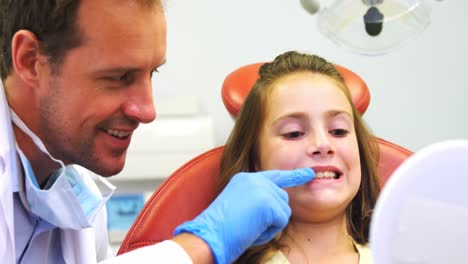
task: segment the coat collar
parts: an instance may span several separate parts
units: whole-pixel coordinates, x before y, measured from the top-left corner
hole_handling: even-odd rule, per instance
[[[2,82],[0,81],[0,147],[0,230],[6,230],[6,232],[0,232],[0,244],[2,248],[2,254],[0,254],[0,258],[6,261],[3,263],[14,263],[15,259],[14,225],[13,202],[13,183],[14,179],[18,179],[19,169],[19,161],[16,152],[16,145],[11,120],[9,107]]]

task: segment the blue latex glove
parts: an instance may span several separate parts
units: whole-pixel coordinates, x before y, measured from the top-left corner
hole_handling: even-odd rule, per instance
[[[222,192],[212,203],[209,207],[193,220],[185,223],[176,228],[175,235],[184,232],[189,232],[203,239],[210,247],[217,264],[230,263],[237,259],[245,250],[252,246],[263,244],[269,241],[281,230],[287,225],[291,212],[288,202],[288,195],[282,188],[304,184],[312,180],[315,175],[314,171],[308,168],[286,171],[278,170],[236,174]]]

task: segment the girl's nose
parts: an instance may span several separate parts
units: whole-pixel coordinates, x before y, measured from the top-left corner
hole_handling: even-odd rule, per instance
[[[327,157],[335,153],[330,140],[327,131],[314,131],[314,133],[311,133],[309,137],[308,147],[308,151],[309,155],[316,157]]]

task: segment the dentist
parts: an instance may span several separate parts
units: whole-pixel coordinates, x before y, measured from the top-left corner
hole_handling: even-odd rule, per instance
[[[0,0],[0,165],[0,258],[2,263],[120,263],[134,261],[160,263],[231,263],[248,247],[267,242],[286,225],[291,212],[287,194],[282,188],[302,184],[311,180],[315,173],[309,169],[237,174],[213,203],[196,218],[178,227],[173,239],[114,257],[109,249],[105,203],[115,188],[103,178],[114,175],[122,170],[133,132],[139,124],[153,121],[156,115],[152,97],[152,75],[166,61],[166,25],[162,5],[158,0]],[[103,176],[94,181],[87,170]]]

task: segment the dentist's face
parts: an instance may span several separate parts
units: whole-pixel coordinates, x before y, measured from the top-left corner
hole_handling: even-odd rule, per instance
[[[324,75],[309,73],[294,73],[278,80],[274,85],[272,92],[268,98],[265,120],[261,132],[259,142],[259,169],[263,170],[278,169],[286,170],[305,167],[312,167],[316,172],[316,178],[308,184],[286,189],[289,194],[292,211],[292,219],[303,221],[323,221],[338,217],[342,219],[346,207],[358,191],[361,179],[360,160],[357,139],[355,132],[351,106],[342,90],[334,80]]]
[[[46,93],[42,94],[40,100],[41,105],[39,130],[42,138],[53,155],[68,163],[76,163],[86,167],[101,175],[109,176],[120,172],[124,165],[127,149],[130,143],[132,133],[140,123],[148,123],[155,119],[155,111],[153,103],[151,77],[154,70],[164,62],[166,49],[166,29],[163,11],[157,6],[151,7],[132,1],[116,1],[106,0],[101,1],[89,0],[81,1],[78,13],[78,23],[83,39],[82,45],[67,52],[59,72],[50,74],[42,79],[41,85],[48,88]]]

